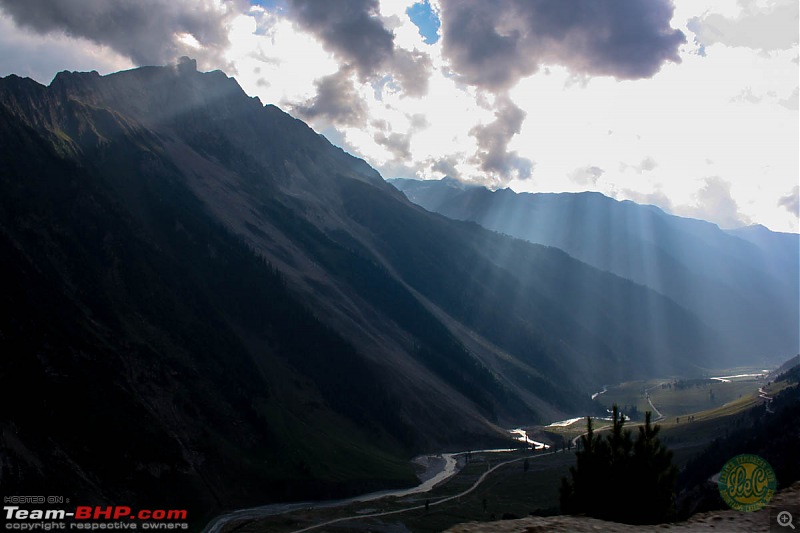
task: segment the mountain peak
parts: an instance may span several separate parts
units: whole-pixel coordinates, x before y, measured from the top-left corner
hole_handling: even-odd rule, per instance
[[[81,94],[85,94],[92,91],[97,82],[101,78],[100,74],[96,71],[85,72],[65,70],[57,73],[49,85],[49,89],[56,91],[60,94],[76,97]]]
[[[98,108],[112,109],[129,116],[134,116],[148,124],[166,124],[174,122],[177,117],[190,113],[195,114],[199,112],[209,113],[217,118],[236,114],[247,115],[253,112],[250,106],[262,107],[260,101],[249,98],[236,81],[220,71],[198,72],[196,60],[183,56],[175,64],[164,66],[146,66],[102,76],[95,72],[60,72],[48,87],[64,100],[73,100]]]
[[[184,75],[193,73],[197,72],[197,60],[193,59],[186,56],[182,56],[182,57],[178,59],[176,66],[179,73]]]
[[[65,70],[57,73],[53,80],[51,82],[50,86],[61,84],[69,81],[96,79],[101,77],[99,73],[95,70],[87,72],[81,71],[73,71]]]

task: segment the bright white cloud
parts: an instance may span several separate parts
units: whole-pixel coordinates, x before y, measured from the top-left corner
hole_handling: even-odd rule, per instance
[[[672,209],[674,213],[683,216],[711,221],[716,223],[724,229],[732,229],[748,225],[752,222],[747,215],[742,213],[737,202],[733,197],[730,183],[726,182],[718,177],[707,177],[702,180],[702,185],[697,192],[693,194],[693,204],[677,206]]]
[[[230,46],[226,53],[226,59],[234,65],[236,78],[248,94],[259,96],[264,103],[273,103],[280,106],[309,99],[315,95],[315,80],[336,73],[339,67],[330,53],[325,51],[317,40],[309,34],[297,30],[289,20],[272,14],[255,6],[248,13],[236,17],[232,22],[229,36]]]

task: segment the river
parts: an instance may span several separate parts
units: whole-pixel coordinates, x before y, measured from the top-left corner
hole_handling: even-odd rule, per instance
[[[447,453],[418,456],[412,462],[425,466],[425,470],[420,475],[421,483],[413,488],[379,491],[344,499],[317,501],[272,504],[233,511],[219,516],[212,520],[204,529],[203,533],[219,533],[229,521],[243,519],[254,519],[307,509],[336,507],[348,505],[354,503],[371,501],[389,497],[403,497],[429,491],[458,472],[460,467],[457,457],[469,453],[496,453],[517,451],[513,448],[503,449],[475,450],[470,452]],[[537,445],[547,447],[542,443],[538,443],[527,438],[523,430],[515,430],[511,432],[519,435],[518,431],[524,433],[521,438],[540,449]]]

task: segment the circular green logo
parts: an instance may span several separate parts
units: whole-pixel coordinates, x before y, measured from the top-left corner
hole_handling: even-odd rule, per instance
[[[759,456],[748,454],[743,454],[730,459],[722,468],[719,479],[719,490],[723,499],[731,508],[741,511],[757,511],[764,507],[772,498],[776,489],[776,480],[774,472],[769,464]]]

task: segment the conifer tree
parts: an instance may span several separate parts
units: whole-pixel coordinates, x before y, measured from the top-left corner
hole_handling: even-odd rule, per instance
[[[581,444],[576,454],[576,467],[570,467],[572,482],[563,477],[560,491],[561,511],[570,514],[586,513],[594,515],[604,503],[602,495],[603,491],[602,483],[607,478],[608,462],[607,444],[602,438],[594,433],[592,417],[587,417],[587,433],[580,437]]]
[[[587,418],[587,433],[581,437],[581,446],[576,453],[576,466],[570,468],[571,481],[563,477],[560,492],[561,510],[567,514],[584,514],[598,518],[630,523],[659,523],[670,519],[674,511],[674,488],[677,470],[671,465],[671,454],[657,438],[660,427],[651,425],[651,412],[646,412],[645,423],[639,430],[638,438],[634,443],[629,430],[624,429],[625,418],[615,405],[612,412],[612,429],[605,439],[595,434],[591,418]]]
[[[645,424],[639,427],[639,434],[634,447],[631,472],[632,476],[631,485],[640,489],[632,491],[631,507],[635,514],[635,523],[656,523],[668,520],[674,515],[674,489],[677,476],[677,469],[671,463],[672,453],[662,444],[657,436],[660,431],[660,425],[651,426],[651,413],[647,412],[645,418]]]

